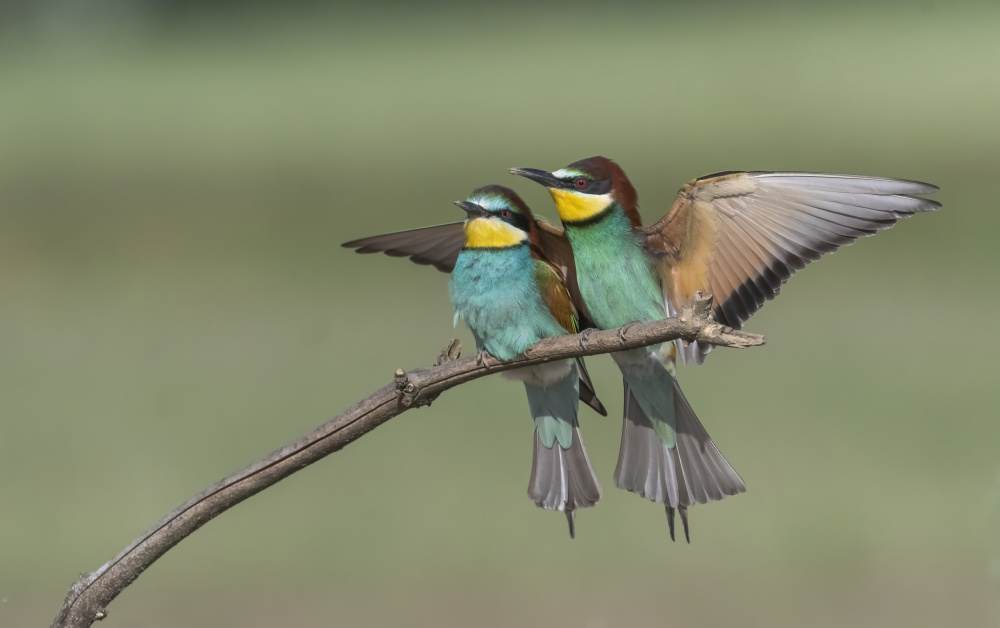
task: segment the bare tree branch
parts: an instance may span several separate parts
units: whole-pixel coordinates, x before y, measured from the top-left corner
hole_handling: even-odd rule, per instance
[[[458,359],[460,346],[456,340],[446,347],[435,366],[407,373],[397,369],[394,383],[389,384],[307,435],[213,485],[175,509],[155,524],[115,557],[94,572],[82,575],[70,590],[58,615],[52,624],[53,628],[85,628],[107,616],[107,605],[157,559],[205,523],[244,500],[343,447],[408,409],[430,404],[441,393],[458,385],[493,373],[556,360],[625,350],[676,339],[696,340],[729,347],[743,348],[764,344],[764,337],[731,329],[710,320],[711,296],[683,308],[678,316],[650,323],[627,325],[617,330],[591,331],[576,335],[547,338],[534,345],[524,354],[504,362],[485,354]]]

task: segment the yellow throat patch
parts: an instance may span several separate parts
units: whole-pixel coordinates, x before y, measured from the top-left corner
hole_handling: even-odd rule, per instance
[[[548,188],[556,206],[561,219],[568,222],[578,222],[586,220],[600,213],[608,207],[612,202],[609,194],[603,195],[590,195],[580,194],[570,190],[555,188]]]
[[[493,218],[476,218],[466,222],[464,227],[467,247],[472,248],[503,248],[513,246],[527,240],[527,234],[520,230],[501,220]]]

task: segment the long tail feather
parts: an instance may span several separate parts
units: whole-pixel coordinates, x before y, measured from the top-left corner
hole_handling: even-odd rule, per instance
[[[649,392],[647,384],[639,384],[639,389],[625,382],[625,403],[622,439],[618,462],[614,477],[616,486],[666,506],[672,537],[673,509],[679,509],[687,538],[687,507],[694,504],[720,500],[727,496],[745,492],[744,482],[718,449],[694,413],[674,378],[669,376],[670,381],[662,384],[671,388],[660,404],[647,400],[646,407],[653,411],[661,411],[663,400],[670,401],[672,416],[660,417],[671,424],[674,434],[674,443],[665,443],[636,397],[639,390]]]
[[[689,531],[687,507],[683,506],[676,508],[667,505],[665,508],[671,541],[675,541],[675,511],[679,510],[681,515],[682,524],[685,537],[687,543],[690,544],[690,538]]]
[[[583,443],[576,414],[578,393],[576,368],[572,370],[568,377],[548,387],[539,387],[526,382],[525,386],[535,424],[532,468],[527,494],[538,507],[566,512],[571,537],[575,536],[575,512],[580,509],[594,506],[601,498],[601,489]]]
[[[533,463],[528,490],[528,494],[538,507],[565,512],[570,528],[570,536],[574,537],[574,518],[577,510],[594,506],[602,496],[601,488],[588,457],[578,430],[575,426],[572,431],[573,441],[568,449],[563,449],[557,441],[552,447],[546,448],[537,432],[534,439]]]

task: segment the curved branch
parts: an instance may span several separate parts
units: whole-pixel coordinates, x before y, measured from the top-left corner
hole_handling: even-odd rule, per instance
[[[459,344],[456,340],[446,347],[436,365],[407,373],[397,369],[394,381],[305,436],[211,486],[175,509],[136,539],[119,554],[93,573],[83,574],[70,590],[51,628],[85,628],[107,616],[107,605],[157,559],[190,534],[219,514],[303,468],[337,451],[404,411],[430,403],[444,391],[488,374],[556,360],[625,350],[677,339],[706,342],[729,347],[742,348],[764,344],[764,337],[722,326],[711,319],[711,295],[682,309],[678,316],[649,323],[627,325],[617,330],[591,331],[576,335],[546,338],[512,360],[502,361],[484,354],[458,360]]]

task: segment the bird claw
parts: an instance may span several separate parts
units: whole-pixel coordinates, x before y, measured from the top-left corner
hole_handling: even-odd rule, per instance
[[[624,342],[626,341],[625,334],[629,329],[640,323],[637,321],[631,321],[622,326],[618,331],[618,336],[621,341]]]
[[[585,345],[588,340],[590,335],[594,332],[594,328],[587,328],[580,332],[579,333],[579,343],[580,349],[586,349]]]
[[[477,352],[476,357],[476,365],[480,367],[484,366],[488,357],[492,357],[490,353],[484,349],[482,349]]]

